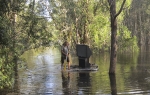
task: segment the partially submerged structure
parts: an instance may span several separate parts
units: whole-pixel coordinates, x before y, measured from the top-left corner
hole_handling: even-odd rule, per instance
[[[92,54],[92,52],[88,45],[84,45],[78,44],[76,46],[76,51],[78,58],[79,65],[73,65],[71,66],[71,70],[76,71],[94,71],[98,70],[98,66],[94,64],[89,63],[89,59]]]

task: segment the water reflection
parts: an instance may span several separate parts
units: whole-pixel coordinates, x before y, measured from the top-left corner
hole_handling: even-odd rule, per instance
[[[89,94],[91,89],[91,83],[90,74],[87,72],[88,73],[84,72],[79,72],[78,75],[77,85],[78,89],[78,95],[80,95]]]
[[[116,71],[116,75],[110,75],[108,74],[109,66],[109,53],[93,55],[93,57],[91,57],[91,63],[95,63],[99,66],[99,70],[96,72],[75,72],[61,71],[60,64],[60,56],[59,51],[53,49],[49,49],[42,52],[38,52],[37,54],[37,51],[32,52],[28,51],[24,56],[25,57],[27,61],[26,68],[22,69],[17,67],[17,65],[14,70],[16,75],[12,76],[11,75],[8,77],[15,79],[13,89],[9,92],[7,88],[6,90],[5,88],[6,94],[3,94],[0,89],[0,95],[7,95],[7,91],[8,93],[13,95],[14,93],[20,95],[115,95],[120,94],[125,95],[132,95],[136,94],[147,95],[150,93],[149,87],[150,89],[150,56],[150,52],[143,52],[143,54],[134,53],[130,54],[122,53],[123,54],[118,54],[118,61]],[[76,57],[73,57],[73,64],[76,64],[78,60]]]
[[[71,94],[70,89],[70,72],[65,71],[61,71],[62,77],[62,82],[63,94],[66,95],[70,95]]]
[[[117,95],[117,91],[116,80],[116,75],[114,74],[109,74],[110,84],[111,90],[111,94],[113,95]]]

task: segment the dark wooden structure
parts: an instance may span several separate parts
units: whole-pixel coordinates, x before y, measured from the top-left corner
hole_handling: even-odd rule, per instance
[[[89,59],[92,54],[92,52],[89,47],[88,45],[78,45],[80,44],[76,45],[76,52],[78,57],[79,63],[79,68],[86,68],[90,67]]]

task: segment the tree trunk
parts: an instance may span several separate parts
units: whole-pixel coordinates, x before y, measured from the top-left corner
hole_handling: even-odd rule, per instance
[[[110,64],[109,73],[115,73],[115,70],[117,58],[117,46],[116,42],[117,38],[116,40],[117,32],[117,22],[115,18],[116,12],[116,0],[113,0],[109,2],[110,6],[110,10],[111,24],[111,51],[110,60]]]
[[[115,73],[116,66],[117,56],[117,20],[116,19],[117,17],[121,12],[126,1],[127,0],[124,0],[119,11],[118,12],[117,14],[116,11],[116,0],[108,0],[109,6],[110,6],[110,10],[111,24],[111,51],[110,60],[110,64],[109,73],[112,74],[110,73]]]
[[[110,83],[111,91],[111,95],[117,95],[117,90],[116,79],[116,75],[115,74],[111,74],[109,75]]]

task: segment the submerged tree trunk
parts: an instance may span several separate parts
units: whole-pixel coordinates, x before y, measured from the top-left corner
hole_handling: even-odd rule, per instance
[[[116,0],[108,0],[109,6],[110,6],[110,10],[111,24],[111,51],[110,60],[110,64],[109,73],[115,73],[116,66],[117,56],[117,19],[116,21],[117,16],[121,13],[122,10],[126,0],[124,0],[120,9],[118,13],[116,13]]]
[[[109,76],[111,89],[111,94],[113,95],[117,95],[117,90],[116,79],[116,75],[114,74],[110,74]]]

